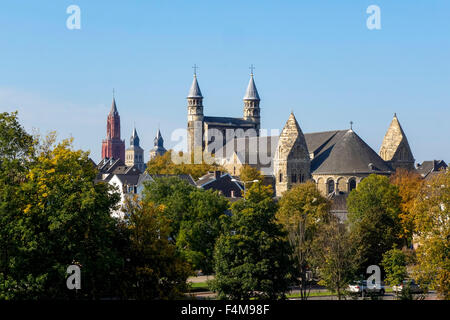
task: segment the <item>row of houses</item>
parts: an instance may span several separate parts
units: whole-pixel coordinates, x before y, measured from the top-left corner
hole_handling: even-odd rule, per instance
[[[212,190],[217,191],[225,197],[229,198],[230,201],[234,201],[242,197],[244,191],[244,187],[237,177],[233,177],[229,173],[218,171],[210,172],[200,178],[196,181],[189,175],[184,174],[178,175],[168,175],[150,174],[140,171],[137,166],[128,166],[120,159],[113,159],[105,158],[97,165],[98,173],[96,178],[96,182],[104,182],[116,187],[121,197],[118,209],[112,215],[123,218],[124,214],[122,210],[126,198],[136,195],[140,197],[142,194],[146,183],[152,183],[158,178],[175,176],[187,182],[189,185],[206,190]]]

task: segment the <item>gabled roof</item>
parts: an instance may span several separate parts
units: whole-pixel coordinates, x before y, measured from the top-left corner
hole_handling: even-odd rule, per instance
[[[138,185],[139,177],[140,179],[140,174],[115,174],[116,177],[120,180],[123,185],[131,185],[133,186]]]
[[[232,197],[232,191],[234,191],[235,197],[240,197],[243,189],[240,183],[236,181],[232,181],[233,177],[228,173],[221,172],[217,172],[218,177],[216,177],[216,172],[210,172],[205,175],[199,178],[199,179],[196,183],[197,186],[203,189],[207,190],[211,190],[218,191],[222,194],[227,197]]]
[[[194,73],[194,76],[192,84],[187,98],[203,98],[201,91],[198,84],[197,77]]]
[[[105,158],[101,160],[97,166],[97,169],[102,173],[113,173],[114,170],[120,166],[124,166],[125,165],[121,159]]]
[[[352,130],[348,130],[343,135],[342,132],[336,134],[335,139],[330,139],[318,154],[311,162],[311,171],[315,174],[331,174],[335,173],[340,174],[365,173],[365,174],[376,173],[390,173],[392,170],[380,156],[369,146]]]
[[[254,81],[253,74],[251,74],[251,77],[247,88],[246,93],[243,99],[246,100],[255,100],[259,101],[260,99],[256,86]]]
[[[416,170],[421,176],[425,178],[434,172],[437,172],[442,169],[446,169],[448,167],[446,163],[442,160],[434,160],[430,161],[425,161],[421,164],[418,164]]]

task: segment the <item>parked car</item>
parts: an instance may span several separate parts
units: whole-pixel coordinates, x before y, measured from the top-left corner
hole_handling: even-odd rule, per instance
[[[375,287],[371,288],[368,287],[367,282],[366,280],[362,281],[357,281],[349,285],[348,290],[349,291],[354,294],[364,295],[375,294],[382,295],[382,297],[385,293],[385,289],[384,286],[380,284],[376,284]]]
[[[401,285],[397,286],[393,286],[392,288],[394,292],[398,292],[399,293],[403,290],[409,286],[409,289],[411,293],[415,294],[419,294],[424,292],[424,291],[420,286],[420,285],[416,283],[413,279],[406,279],[408,280],[404,280]]]

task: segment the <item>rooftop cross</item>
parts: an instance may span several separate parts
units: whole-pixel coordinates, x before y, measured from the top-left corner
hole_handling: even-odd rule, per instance
[[[195,63],[193,67],[192,67],[194,70],[194,75],[198,74],[197,73],[197,69],[199,68]]]
[[[251,70],[251,74],[253,77],[253,72],[255,68],[252,63],[251,66],[248,68]]]

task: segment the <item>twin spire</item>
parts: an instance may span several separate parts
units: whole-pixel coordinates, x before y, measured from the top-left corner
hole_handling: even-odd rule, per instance
[[[251,77],[247,88],[246,93],[243,99],[245,100],[249,100],[260,101],[260,98],[254,80],[253,71],[252,69]],[[203,98],[198,82],[196,73],[195,71],[193,81],[187,98],[196,98],[198,99]]]

